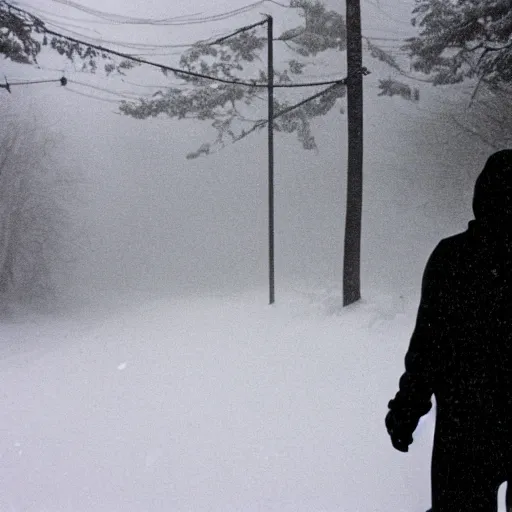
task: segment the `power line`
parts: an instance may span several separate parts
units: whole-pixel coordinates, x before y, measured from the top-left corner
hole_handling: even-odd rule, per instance
[[[290,9],[296,8],[289,5],[287,5],[275,0],[265,0],[269,3],[273,3],[272,4],[285,8]]]
[[[114,13],[111,13],[88,7],[82,5],[71,0],[53,0],[54,2],[74,8],[85,13],[108,21],[112,23],[123,24],[149,24],[151,25],[163,23],[167,23],[182,22],[182,20],[176,20],[176,18],[167,18],[159,19],[143,18],[131,17]]]
[[[320,97],[326,94],[337,87],[341,85],[346,85],[347,80],[346,78],[341,81],[335,83],[329,87],[313,95],[308,97],[301,101],[289,107],[283,109],[274,115],[274,119],[283,116],[311,101]]]
[[[108,43],[114,45],[133,49],[148,50],[156,50],[172,48],[190,48],[197,44],[197,41],[193,43],[165,44],[136,43],[109,39],[82,34],[71,29],[66,26],[47,19],[41,18],[43,23],[54,27],[77,37],[86,38],[94,43],[104,44]],[[224,38],[232,37],[231,36],[218,35],[220,36],[213,36],[201,42],[207,44],[209,40],[215,37]],[[159,55],[176,55],[180,53],[174,52],[172,53],[166,52]],[[154,52],[143,54],[131,54],[134,55],[155,55]],[[102,35],[94,30],[100,37]],[[227,32],[223,32],[223,34],[227,34]],[[92,43],[84,43],[88,45]]]
[[[215,45],[220,44],[225,41],[243,32],[245,32],[252,29],[262,25],[268,22],[268,20],[266,19],[261,21],[241,28],[225,36],[219,38],[208,44],[211,45]]]
[[[400,30],[392,29],[386,29],[381,27],[383,26],[368,26],[367,29],[368,31],[372,31],[373,33],[384,34],[386,37],[391,36],[394,38],[401,37],[405,39],[407,38],[414,37],[411,33],[401,32],[398,31]]]
[[[283,7],[289,7],[274,0],[260,0],[230,11],[208,16],[192,15],[177,17],[158,19],[133,17],[107,12],[84,6],[77,2],[70,0],[52,0],[55,2],[72,7],[80,11],[107,21],[107,22],[115,24],[156,25],[171,26],[177,26],[199,24],[223,20],[248,12],[259,6],[268,2]]]
[[[43,13],[47,15],[54,16],[66,20],[83,23],[84,22],[88,23],[109,25],[116,24],[113,21],[88,19],[62,15],[53,13],[49,11],[33,6],[26,4],[27,3],[17,1],[16,3],[19,5],[25,6]],[[197,14],[177,16],[169,20],[181,21],[195,16],[199,16],[203,13],[195,13]],[[153,21],[157,22],[160,20],[155,20]],[[148,22],[150,21],[148,18]],[[66,3],[63,4],[67,5]]]
[[[132,57],[133,56],[140,57],[149,57],[149,56],[153,57],[166,56],[166,57],[171,56],[181,56],[183,53],[183,51],[179,51],[175,50],[177,51],[167,52],[160,52],[156,51],[150,52],[151,51],[145,52],[131,52]]]
[[[384,41],[397,42],[404,43],[405,45],[407,37],[403,38],[382,37],[378,36],[369,36],[365,34],[363,34],[363,38],[369,39],[377,41]]]
[[[165,71],[170,71],[178,75],[183,75],[211,81],[233,85],[237,85],[255,88],[268,88],[268,83],[248,82],[243,80],[222,78],[182,69],[177,68],[157,63],[122,52],[110,49],[102,45],[92,44],[76,38],[68,36],[47,28],[44,24],[40,27],[43,32],[69,41],[78,44],[83,45],[107,54],[115,55],[124,59],[158,68]],[[343,81],[343,79],[335,80],[304,83],[278,83],[273,86],[276,88],[289,88],[310,87],[335,84]],[[7,2],[4,3],[9,7],[30,17],[41,23],[34,15]]]
[[[67,91],[84,97],[93,99],[113,104],[113,103],[118,104],[119,102],[120,101],[108,98],[104,98],[90,94],[85,93],[72,88],[66,88]]]
[[[389,14],[388,12],[384,11],[380,5],[369,0],[365,0],[367,4],[371,5],[375,8],[386,18],[396,23],[410,27],[412,25],[411,24],[401,19],[399,19]]]
[[[333,73],[331,74],[327,73],[325,74],[316,74],[310,75],[312,74],[305,75],[306,78],[311,79],[323,79],[327,80],[336,76],[340,76],[339,75],[338,73]]]
[[[234,32],[224,32],[223,35],[213,36],[207,39],[190,43],[174,43],[162,44],[138,43],[102,38],[100,33],[94,29],[71,24],[62,25],[63,21],[58,23],[43,17],[40,19],[46,24],[75,36],[85,38],[89,41],[100,44],[109,44],[137,50],[148,50],[146,52],[129,53],[134,56],[168,56],[181,55],[181,52],[156,52],[159,50],[173,48],[191,48],[195,46],[199,43],[210,45],[220,44],[228,39],[265,23],[267,21],[258,22],[239,29]],[[101,37],[97,37],[90,35],[85,35],[69,28],[69,27],[80,28],[96,33]],[[49,13],[46,15],[58,16],[36,8],[34,10]],[[280,38],[275,38],[274,41],[280,41]],[[208,42],[216,37],[215,41]],[[266,38],[261,38],[261,40],[266,40]]]
[[[66,27],[47,20],[43,20],[44,23],[52,26],[69,33],[82,38],[86,38],[90,41],[94,41],[92,43],[84,41],[83,44],[91,45],[94,44],[110,44],[122,47],[139,50],[157,50],[171,48],[191,48],[195,43],[165,44],[135,43],[108,39],[81,34]]]
[[[142,96],[133,92],[121,91],[117,91],[103,87],[75,80],[70,79],[67,83],[79,85],[84,87],[88,87],[95,90],[117,96],[120,98],[131,100],[137,99]]]
[[[49,25],[63,31],[68,32],[68,33],[81,38],[86,38],[94,43],[83,41],[83,44],[89,45],[98,43],[103,44],[107,43],[129,48],[138,49],[158,49],[174,47],[179,48],[191,47],[194,44],[178,44],[174,45],[170,44],[160,44],[138,43],[110,40],[100,37],[82,34],[62,25],[46,19],[40,19],[45,25]]]
[[[43,11],[39,9],[34,7],[28,6],[31,10],[35,11],[38,16],[41,16],[41,19],[46,23],[54,25],[60,27],[63,25],[58,25],[55,20],[49,19],[43,19],[43,16],[51,16],[59,18],[59,15],[50,13],[46,11]],[[94,28],[85,27],[81,24],[80,25],[60,20],[56,20],[60,23],[66,23],[70,27],[78,28],[92,32],[97,33],[95,34],[101,35],[99,31]]]
[[[74,36],[83,37],[98,44],[112,44],[118,46],[134,49],[147,50],[155,50],[173,48],[190,48],[198,44],[197,41],[193,43],[165,44],[136,43],[102,38],[99,32],[94,29],[90,29],[76,25],[69,24],[63,25],[62,22],[57,23],[54,21],[43,18],[40,18],[43,22],[56,28],[67,32]],[[225,32],[218,36],[213,36],[200,42],[206,44],[214,45],[219,44],[232,37],[241,33],[249,30],[265,23],[267,21],[262,21],[241,28],[233,32]],[[96,37],[88,35],[84,35],[67,27],[82,28],[96,33],[101,37]],[[130,55],[160,55],[164,56],[169,55],[177,55],[180,53],[174,52],[171,53],[167,52],[157,54],[153,52],[133,54]],[[37,8],[33,8],[37,11],[43,12],[47,15],[61,17],[59,16]],[[217,37],[213,42],[207,42]],[[67,19],[73,19],[68,17],[63,17]],[[268,3],[272,0],[266,0]]]
[[[299,108],[307,103],[324,95],[330,92],[337,87],[342,85],[346,85],[346,78],[341,81],[332,85],[317,93],[304,99],[297,103],[283,109],[274,114],[273,119],[281,117]],[[269,123],[268,119],[261,119],[249,130],[244,132],[234,140],[236,141],[240,140],[246,137],[253,132],[263,127]]]
[[[332,90],[341,85],[346,85],[346,78],[345,78],[317,93],[304,99],[297,103],[283,109],[274,114],[273,119],[275,119],[285,115],[309,102],[322,96],[328,93]],[[260,119],[258,120],[246,120],[255,123],[248,131],[243,131],[239,136],[234,138],[233,143],[241,140],[257,130],[262,128],[268,124],[268,119]],[[210,154],[218,152],[210,152]]]
[[[151,89],[167,89],[179,87],[186,87],[189,85],[185,83],[150,84],[143,84],[137,83],[127,80],[123,78],[121,81],[129,85],[133,85],[133,86],[142,88]]]

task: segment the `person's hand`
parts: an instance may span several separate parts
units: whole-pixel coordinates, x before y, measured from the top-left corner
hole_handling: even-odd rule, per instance
[[[412,435],[407,438],[395,436],[391,436],[391,441],[394,448],[399,451],[404,453],[408,452],[409,447],[410,443],[411,445],[413,441]]]
[[[406,424],[400,420],[399,416],[396,412],[391,410],[386,416],[385,422],[388,433],[390,435],[392,444],[395,449],[401,452],[408,452],[408,447],[413,441],[412,432],[414,428],[411,429],[412,426]]]

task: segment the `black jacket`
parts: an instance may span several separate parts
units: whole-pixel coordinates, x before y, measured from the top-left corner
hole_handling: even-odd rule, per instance
[[[456,451],[463,450],[471,443],[483,450],[509,444],[512,439],[512,150],[497,152],[489,158],[475,185],[473,204],[475,220],[471,221],[466,231],[441,241],[430,256],[423,277],[421,298],[415,327],[405,359],[405,372],[400,378],[398,394],[390,402],[386,425],[396,448],[406,451],[420,417],[430,411],[432,394],[436,399],[437,409],[435,442]]]

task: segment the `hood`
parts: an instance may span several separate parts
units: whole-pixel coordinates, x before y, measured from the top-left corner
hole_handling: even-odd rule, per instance
[[[512,244],[512,150],[506,149],[492,154],[488,159],[482,171],[476,180],[473,198],[473,212],[476,220],[470,222],[470,229],[474,234],[489,240],[495,238],[499,239],[507,245]]]
[[[473,201],[473,210],[476,222],[481,225],[484,225],[490,229],[496,229],[507,228],[507,230],[512,230],[512,150],[503,150],[495,153],[490,156],[487,161],[475,184]]]
[[[498,227],[508,225],[512,220],[512,149],[506,149],[493,154],[489,157],[482,171],[476,180],[473,198],[473,212],[477,221],[492,227]]]

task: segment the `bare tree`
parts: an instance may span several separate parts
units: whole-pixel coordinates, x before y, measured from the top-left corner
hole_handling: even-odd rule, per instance
[[[0,128],[0,306],[4,311],[11,304],[20,302],[39,307],[46,306],[56,298],[56,282],[54,278],[56,271],[65,269],[69,217],[65,202],[70,191],[72,182],[51,160],[52,143],[48,135],[32,123],[28,124],[18,118]]]
[[[507,85],[481,84],[477,94],[472,94],[464,109],[458,104],[456,109],[451,109],[451,119],[459,129],[468,133],[495,150],[509,148],[512,144],[512,87]]]

